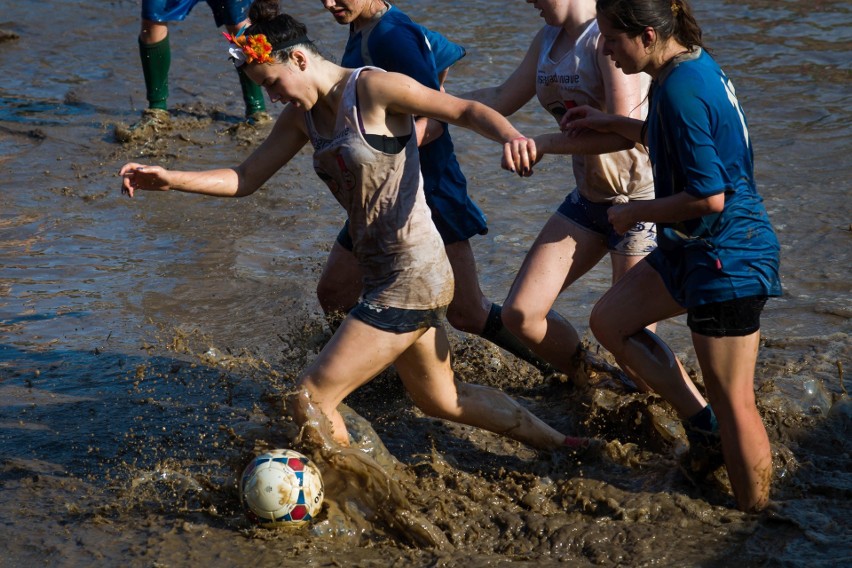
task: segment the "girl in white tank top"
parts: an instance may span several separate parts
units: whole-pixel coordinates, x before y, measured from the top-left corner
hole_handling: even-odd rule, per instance
[[[538,355],[571,378],[582,353],[579,334],[572,324],[552,309],[557,297],[609,253],[612,264],[613,281],[617,280],[656,246],[655,229],[653,223],[639,223],[624,235],[616,233],[606,215],[610,205],[631,200],[653,198],[653,179],[647,150],[617,135],[588,132],[572,138],[558,130],[535,137],[539,154],[570,154],[575,187],[542,229],[527,255],[512,286],[502,312],[504,325]],[[488,105],[508,117],[534,97],[558,121],[570,107],[585,105],[640,119],[645,117],[648,79],[637,75],[625,76],[603,53],[602,39],[595,18],[595,0],[537,0],[534,6],[546,23],[534,38],[524,58],[514,72],[499,86],[480,89],[465,95]]]
[[[349,445],[348,432],[337,407],[345,397],[393,363],[416,405],[426,414],[498,432],[539,449],[585,450],[591,446],[588,440],[564,436],[499,390],[456,381],[450,365],[448,341],[444,329],[433,317],[452,297],[452,279],[441,239],[431,222],[424,200],[416,148],[410,139],[398,153],[377,150],[366,141],[377,135],[393,143],[412,133],[412,114],[467,127],[504,145],[503,167],[522,172],[535,160],[534,142],[523,137],[504,117],[483,105],[431,90],[402,74],[345,69],[321,57],[307,37],[305,27],[286,14],[255,13],[256,0],[249,17],[253,23],[230,47],[230,52],[252,80],[266,88],[271,100],[286,104],[267,139],[237,168],[190,172],[169,170],[130,162],[121,168],[123,190],[131,196],[138,190],[171,190],[227,197],[241,197],[253,193],[312,140],[316,169],[350,216],[355,250],[366,276],[363,293],[367,301],[361,317],[347,316],[327,345],[301,375],[289,403],[291,413],[298,424],[325,425],[322,414],[332,423],[319,439]],[[412,325],[411,331],[386,330],[387,320],[400,321]]]

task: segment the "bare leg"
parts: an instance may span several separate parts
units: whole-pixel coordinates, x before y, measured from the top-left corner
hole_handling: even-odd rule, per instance
[[[355,305],[362,290],[362,274],[354,254],[335,241],[329,254],[324,269],[317,286],[317,294],[320,305],[326,314],[332,314],[336,312],[346,313]]]
[[[683,313],[683,308],[674,301],[656,271],[646,262],[640,262],[627,272],[598,302],[592,312],[590,323],[593,333],[601,344],[612,353],[621,366],[632,375],[639,377],[672,405],[682,418],[688,418],[703,409],[707,404],[671,350],[655,335],[646,329],[649,324]]]
[[[771,451],[767,433],[756,406],[754,391],[754,370],[758,351],[759,331],[748,336],[715,338],[692,333],[693,341],[705,383],[718,419],[724,457],[732,487],[739,506],[742,510],[751,511],[763,509],[767,505],[772,475]]]
[[[598,263],[607,251],[603,238],[581,228],[559,215],[554,214],[546,223],[526,257],[513,284],[503,309],[503,321],[506,327],[538,355],[561,371],[567,373],[573,373],[573,357],[580,344],[579,334],[568,321],[551,309],[559,294]]]
[[[535,448],[551,450],[561,447],[565,441],[565,436],[549,426],[513,399],[497,389],[463,383],[455,380],[450,364],[450,351],[445,331],[440,328],[431,328],[397,359],[395,365],[414,403],[428,415],[477,427],[507,436]]]
[[[306,405],[310,402],[317,406],[332,424],[334,441],[344,445],[349,445],[349,436],[342,417],[337,408],[344,398],[392,364],[394,360],[423,334],[423,330],[399,334],[380,330],[352,317],[347,317],[316,359],[304,371],[297,384],[309,395],[310,400],[305,399],[304,393],[299,393],[291,399],[291,409],[297,422],[303,423],[307,420]]]
[[[159,42],[166,38],[168,34],[168,28],[167,24],[143,19],[139,38],[142,43],[147,44],[151,44]]]
[[[645,256],[633,255],[615,254],[611,253],[610,255],[613,273],[612,276],[612,284],[614,284],[623,277],[625,273],[640,262]],[[648,393],[652,390],[640,377],[628,369],[624,369],[640,390]],[[653,333],[658,325],[654,322],[645,327],[646,329]]]
[[[447,316],[448,321],[454,328],[467,333],[480,334],[484,328],[492,302],[485,297],[480,287],[474,255],[469,241],[465,240],[450,244],[445,247],[453,272],[455,282],[453,299],[448,307]]]

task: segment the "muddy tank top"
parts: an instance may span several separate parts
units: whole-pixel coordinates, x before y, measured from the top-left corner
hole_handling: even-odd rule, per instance
[[[348,214],[354,253],[364,274],[362,295],[364,300],[377,304],[406,309],[432,309],[450,304],[453,293],[453,275],[441,238],[432,221],[423,190],[416,136],[412,135],[401,152],[392,154],[375,149],[365,140],[358,103],[356,85],[361,71],[384,72],[378,68],[365,67],[353,71],[345,86],[332,137],[327,139],[317,132],[310,112],[305,113],[307,126],[314,150],[313,162],[315,170]]]
[[[568,109],[576,106],[587,105],[606,111],[606,94],[601,71],[598,65],[597,45],[600,34],[596,20],[591,22],[580,35],[573,48],[556,60],[551,58],[551,50],[563,28],[556,26],[545,26],[541,43],[537,68],[536,93],[540,104],[559,121]],[[600,203],[611,202],[619,195],[627,196],[631,199],[652,199],[654,194],[653,178],[647,150],[638,144],[635,149],[600,155],[572,155],[574,176],[580,193],[591,201]],[[642,119],[647,112],[647,102],[643,102]]]

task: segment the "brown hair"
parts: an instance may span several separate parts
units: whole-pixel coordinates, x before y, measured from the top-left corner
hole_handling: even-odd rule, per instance
[[[702,41],[702,32],[693,15],[691,7],[686,0],[597,0],[596,5],[597,14],[607,19],[613,27],[624,32],[631,37],[639,36],[647,27],[652,27],[662,39],[674,38],[678,43],[691,50],[697,47],[707,50]]]
[[[273,53],[280,59],[294,47],[298,45],[316,54],[321,55],[308,37],[306,26],[291,16],[280,11],[279,0],[254,0],[249,8],[248,17],[251,23],[246,31],[246,35],[264,34],[273,48]]]

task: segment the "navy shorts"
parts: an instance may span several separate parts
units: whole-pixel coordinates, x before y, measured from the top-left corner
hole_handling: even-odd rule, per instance
[[[767,300],[767,296],[752,296],[696,306],[687,310],[687,324],[692,332],[709,337],[745,336],[750,335],[760,329],[760,315]]]
[[[654,223],[642,222],[638,223],[625,234],[619,235],[608,221],[607,211],[612,205],[608,203],[596,203],[584,198],[576,188],[564,201],[557,210],[559,214],[586,230],[594,233],[605,239],[609,251],[613,253],[632,256],[637,255],[647,255],[657,247],[656,228]]]
[[[447,306],[431,309],[419,310],[389,307],[360,299],[353,309],[348,314],[371,326],[382,330],[397,333],[406,333],[423,328],[436,327],[441,327],[446,316]]]
[[[157,22],[183,21],[192,9],[200,0],[142,0],[142,18],[148,20]],[[212,10],[217,27],[239,24],[247,18],[248,11],[252,0],[205,0]]]

